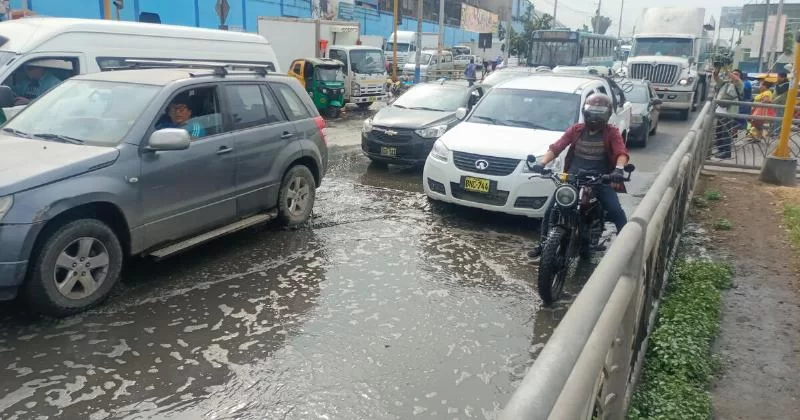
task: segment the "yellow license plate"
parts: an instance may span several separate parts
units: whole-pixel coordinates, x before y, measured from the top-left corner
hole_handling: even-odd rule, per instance
[[[478,178],[470,177],[464,177],[464,189],[468,191],[484,193],[490,193],[490,181],[487,179]]]
[[[396,157],[397,153],[397,148],[393,147],[381,147],[380,155],[384,156],[391,157]]]
[[[368,98],[369,102],[374,102],[376,101],[376,97],[373,96]]]

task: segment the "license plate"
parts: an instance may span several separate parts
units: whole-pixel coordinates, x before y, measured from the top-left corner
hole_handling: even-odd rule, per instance
[[[468,191],[484,193],[490,193],[490,180],[486,179],[471,177],[464,177],[464,189]]]
[[[391,157],[396,157],[397,153],[397,148],[393,147],[381,147],[380,155],[384,156]]]
[[[368,98],[369,102],[374,102],[376,101],[376,97],[372,96]]]

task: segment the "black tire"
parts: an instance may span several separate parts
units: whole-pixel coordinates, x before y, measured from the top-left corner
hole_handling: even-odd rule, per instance
[[[655,135],[657,131],[658,123],[658,121],[655,121],[653,124],[653,126],[649,133],[651,135]]]
[[[115,285],[119,282],[124,256],[119,240],[113,230],[107,224],[95,219],[80,219],[65,224],[52,232],[41,242],[41,246],[35,255],[23,293],[32,309],[36,312],[57,317],[62,317],[83,311],[102,303],[109,295]],[[64,265],[59,266],[59,261],[65,256],[73,259],[72,269],[66,270]],[[85,285],[91,282],[98,285],[92,292]],[[92,241],[84,253],[84,241]],[[106,264],[102,266],[102,254],[107,255]],[[90,265],[92,260],[97,260],[95,266]],[[67,285],[72,278],[72,287]],[[59,286],[63,287],[64,292],[59,291]]]
[[[384,161],[380,160],[370,157],[370,165],[374,168],[385,169],[388,167],[388,163]]]
[[[278,212],[278,220],[282,225],[290,227],[299,225],[307,222],[310,218],[315,200],[316,190],[316,184],[312,173],[309,168],[304,165],[297,165],[290,168],[283,177],[279,193]]]
[[[687,108],[686,110],[680,110],[679,113],[679,117],[680,119],[685,121],[689,119],[689,116],[690,112]]]
[[[566,266],[569,243],[566,230],[561,227],[555,227],[550,230],[543,246],[539,267],[538,280],[537,284],[539,295],[547,306],[558,300],[563,289],[566,278],[567,271]]]
[[[360,110],[364,111],[368,110],[373,103],[372,102],[369,102],[365,103],[358,103],[357,105]]]
[[[340,109],[332,106],[328,106],[324,111],[326,117],[331,118],[336,118],[338,117],[340,113]]]
[[[650,130],[648,126],[648,129],[644,131],[642,137],[638,139],[636,146],[640,148],[646,148],[649,138],[650,134]]]

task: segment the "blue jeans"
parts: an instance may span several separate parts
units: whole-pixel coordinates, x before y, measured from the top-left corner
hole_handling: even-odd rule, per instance
[[[607,213],[607,220],[612,222],[615,226],[618,234],[627,222],[627,217],[622,207],[617,194],[611,186],[607,185],[600,185],[593,187],[595,196],[601,204]],[[552,209],[556,204],[554,202],[553,205],[548,207],[542,220],[540,232],[540,243],[543,243],[547,236],[549,229],[550,218]]]

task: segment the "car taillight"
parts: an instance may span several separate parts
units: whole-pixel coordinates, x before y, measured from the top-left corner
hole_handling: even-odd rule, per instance
[[[314,117],[314,121],[318,129],[322,139],[325,144],[327,145],[327,140],[324,132],[324,128],[326,128],[326,123],[324,119],[320,116]]]

